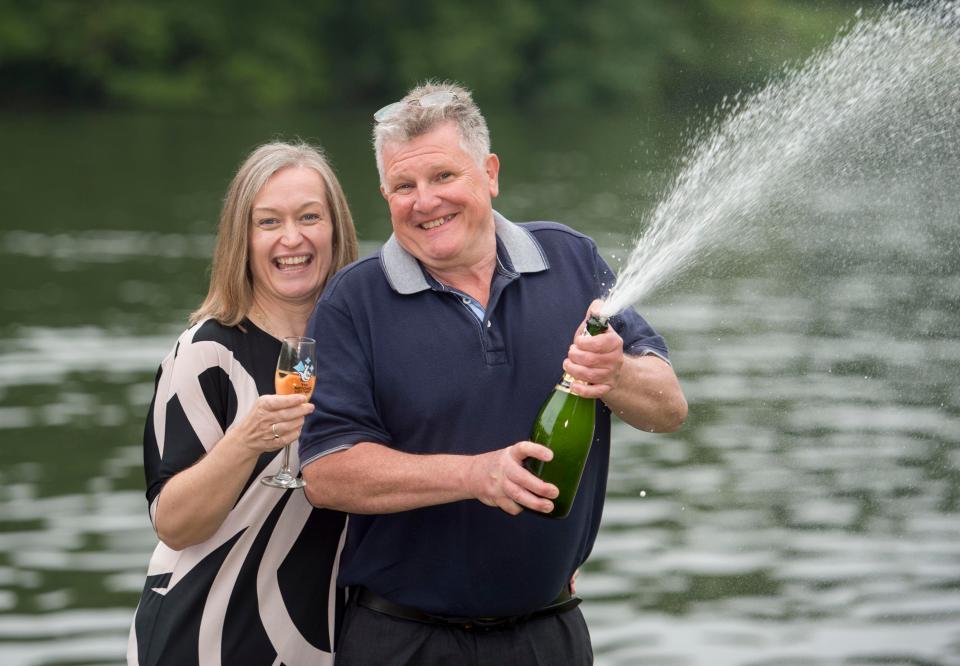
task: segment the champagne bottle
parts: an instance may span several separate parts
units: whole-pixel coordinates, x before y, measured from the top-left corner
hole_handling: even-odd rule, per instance
[[[533,425],[530,440],[548,447],[553,451],[554,457],[549,463],[528,457],[524,464],[527,469],[543,480],[556,485],[560,494],[555,498],[553,511],[544,515],[555,518],[563,518],[568,515],[574,501],[593,438],[595,424],[596,400],[579,396],[570,391],[574,378],[565,373],[543,404]],[[584,334],[596,335],[605,332],[608,327],[608,318],[590,314]]]

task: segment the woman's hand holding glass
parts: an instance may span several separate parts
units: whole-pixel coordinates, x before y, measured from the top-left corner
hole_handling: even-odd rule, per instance
[[[316,365],[316,344],[313,338],[293,336],[284,338],[277,364],[275,382],[275,386],[278,396],[297,396],[309,401],[316,381],[315,371]],[[289,442],[284,447],[279,471],[275,475],[261,478],[262,483],[269,486],[281,488],[301,488],[305,485],[303,479],[290,469],[289,458]],[[285,439],[279,426],[271,425],[271,434],[278,442]],[[303,419],[302,418],[292,441],[296,441],[299,437]]]
[[[314,410],[314,406],[309,401],[309,396],[301,394],[289,395],[263,395],[258,398],[253,409],[241,423],[238,428],[243,435],[243,440],[250,449],[258,455],[262,453],[276,451],[298,440],[305,416]]]

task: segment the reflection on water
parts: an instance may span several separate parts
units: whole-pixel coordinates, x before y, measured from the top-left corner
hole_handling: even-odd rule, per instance
[[[960,380],[960,250],[951,238],[959,218],[948,210],[923,247],[891,241],[881,211],[871,211],[879,237],[860,238],[868,224],[852,224],[842,248],[781,227],[785,240],[711,264],[641,308],[667,338],[691,406],[689,423],[675,435],[655,436],[616,426],[609,497],[600,538],[579,582],[599,664],[723,665],[728,664],[960,664]],[[25,223],[0,231],[4,309],[13,316],[0,326],[0,661],[9,666],[121,663],[129,624],[154,540],[146,514],[139,440],[156,368],[202,294],[212,218],[201,228],[189,214],[174,220],[147,218],[125,230],[87,218],[81,225],[44,228]],[[500,207],[509,217],[558,217],[602,238],[635,230],[613,228],[606,219],[629,219],[630,193],[602,178],[581,184],[583,198],[607,203],[597,218],[569,219],[550,203],[557,191],[529,179],[505,185]],[[822,192],[803,224],[810,228],[859,215],[869,207],[854,192]],[[602,143],[603,156],[584,148],[579,160],[621,159]],[[367,253],[376,247],[377,232],[361,225]],[[364,145],[366,128],[357,129],[356,145]],[[226,159],[219,179],[235,165]],[[608,242],[607,255],[624,251]]]
[[[205,259],[211,256],[215,236],[208,234],[203,235],[148,233],[124,230],[83,231],[76,234],[61,233],[55,235],[25,231],[15,231],[7,233],[4,239],[6,252],[10,254],[61,260],[65,259],[90,262],[104,262],[127,261],[143,257],[155,257],[179,259],[184,257]]]
[[[825,313],[772,276],[714,282],[708,294],[691,294],[651,309],[651,318],[669,324],[675,359],[691,405],[690,423],[677,437],[661,438],[619,428],[604,527],[581,586],[595,642],[604,664],[721,664],[956,663],[960,660],[960,483],[960,429],[956,384],[960,371],[960,345],[956,339],[924,339],[915,332],[862,328],[810,331]],[[843,321],[862,302],[830,296],[832,315]],[[857,294],[862,275],[822,285],[830,293]],[[958,323],[956,311],[939,313],[953,322],[942,331],[953,333]]]

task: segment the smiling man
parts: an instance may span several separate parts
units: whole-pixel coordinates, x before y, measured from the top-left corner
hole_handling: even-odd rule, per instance
[[[593,662],[589,634],[568,581],[585,560],[599,528],[609,456],[611,410],[628,423],[648,431],[672,431],[680,426],[688,409],[661,338],[632,308],[612,318],[609,332],[594,337],[573,335],[615,278],[591,239],[554,222],[512,223],[491,208],[499,189],[499,159],[491,152],[486,122],[465,88],[449,84],[425,84],[375,114],[374,141],[382,193],[388,205],[394,233],[378,254],[341,270],[320,299],[307,333],[318,340],[318,380],[313,399],[317,407],[304,426],[299,448],[311,503],[351,512],[339,578],[351,595],[337,653],[337,664],[583,664]],[[561,368],[584,382],[575,384],[580,394],[598,399],[595,437],[574,506],[566,520],[545,519],[558,490],[529,473],[522,464],[526,457],[550,460],[550,449],[526,440],[541,403],[561,375]]]

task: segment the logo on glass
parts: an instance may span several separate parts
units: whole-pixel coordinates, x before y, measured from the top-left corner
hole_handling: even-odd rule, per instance
[[[293,369],[299,374],[302,381],[305,382],[309,382],[314,373],[314,370],[312,364],[312,360],[308,358],[297,363],[297,364]]]

